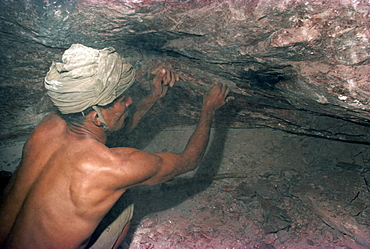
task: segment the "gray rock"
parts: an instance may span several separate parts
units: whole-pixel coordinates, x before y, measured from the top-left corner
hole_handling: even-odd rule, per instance
[[[369,143],[369,97],[368,2],[364,0],[356,1],[326,1],[322,0],[308,1],[250,1],[246,0],[190,1],[171,0],[151,1],[86,1],[72,0],[64,1],[11,0],[0,2],[0,66],[0,90],[6,98],[1,100],[0,114],[3,118],[0,139],[28,134],[46,112],[53,109],[51,103],[44,100],[43,78],[53,60],[60,60],[61,53],[75,42],[98,48],[113,46],[137,68],[137,88],[143,90],[139,98],[148,90],[144,77],[146,73],[160,64],[164,64],[180,74],[186,84],[172,89],[156,110],[156,117],[163,107],[172,110],[161,118],[169,121],[167,125],[193,124],[197,118],[194,114],[200,109],[200,92],[189,85],[208,86],[215,81],[229,84],[236,99],[219,111],[218,125],[241,128],[266,127],[296,133],[350,142]]]

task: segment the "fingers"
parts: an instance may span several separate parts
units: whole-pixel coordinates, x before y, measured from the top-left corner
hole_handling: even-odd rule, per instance
[[[152,71],[151,74],[156,74],[155,81],[159,81],[163,83],[162,84],[167,86],[168,85],[173,88],[175,81],[179,81],[179,75],[169,70],[167,70],[160,66]]]
[[[225,86],[224,91],[225,98],[230,92],[230,90],[227,85],[223,85]]]
[[[169,70],[166,70],[166,73],[163,80],[163,84],[166,85],[170,85],[168,86],[173,87],[175,82],[179,80],[179,76],[173,72]]]
[[[227,88],[228,87],[224,84],[221,84],[221,92],[224,94],[226,92]]]
[[[162,91],[161,96],[163,96],[167,93],[168,87],[169,86],[163,86],[163,87]]]
[[[161,66],[157,67],[159,68],[154,69],[151,73],[152,74],[157,74],[160,70],[164,69],[163,70],[165,69]]]
[[[203,101],[203,108],[210,109],[214,111],[227,103],[226,98],[230,91],[227,86],[226,84],[221,84],[217,82],[215,82],[214,81],[212,90],[205,94]]]
[[[213,86],[213,89],[211,90],[218,89],[220,90],[220,95],[221,93],[224,97],[225,99],[226,97],[230,92],[230,90],[226,84],[222,84],[217,82],[214,82],[212,86]]]
[[[228,103],[230,101],[235,100],[235,97],[233,96],[228,96],[227,98],[226,96],[225,102]]]
[[[169,86],[172,87],[174,86],[175,81],[179,81],[179,77],[178,74],[174,73],[171,71],[170,70],[171,75],[170,79],[171,79],[169,83]]]
[[[166,73],[164,77],[163,82],[164,85],[168,85],[171,80],[171,71],[170,70],[166,70]]]
[[[171,71],[164,68],[160,66],[151,72],[149,77],[149,81],[151,89],[151,96],[157,97],[158,98],[162,98],[166,93],[168,89],[168,87],[173,87],[175,83],[175,81],[179,81],[179,76]]]
[[[162,80],[163,82],[164,77],[166,74],[166,70],[164,68],[160,67],[159,67],[155,69],[151,72],[152,77],[150,79],[152,78],[153,79],[153,83],[156,84],[161,84]]]

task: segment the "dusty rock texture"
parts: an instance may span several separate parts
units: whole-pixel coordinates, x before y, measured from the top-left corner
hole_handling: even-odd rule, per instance
[[[116,1],[78,0],[52,1],[30,0],[7,0],[0,2],[0,76],[2,128],[0,134],[1,139],[27,134],[47,112],[53,109],[43,90],[43,78],[53,60],[60,60],[62,52],[74,43],[100,48],[112,46],[132,63],[137,70],[138,99],[148,91],[146,73],[159,65],[164,65],[178,72],[182,78],[182,82],[170,92],[157,107],[155,115],[166,121],[166,125],[193,124],[198,116],[203,90],[216,80],[229,85],[235,98],[220,112],[217,123],[237,128],[267,127],[295,133],[368,144],[370,131],[369,72],[369,2],[365,0],[287,0],[283,1],[267,0],[128,0]],[[173,109],[164,115],[162,109]]]
[[[364,249],[370,247],[370,146],[295,135],[268,129],[213,129],[211,142],[204,159],[196,171],[159,185],[139,187],[131,189],[135,205],[135,212],[131,229],[122,248],[139,249],[147,248],[158,249],[181,249],[186,248],[209,249],[233,248],[238,249],[312,249]],[[160,132],[145,149],[150,152],[163,150],[180,151],[186,145],[185,138],[191,134],[192,129],[185,130],[181,126],[176,129]],[[228,176],[232,173],[245,173],[245,178],[228,177],[215,180],[214,176]]]

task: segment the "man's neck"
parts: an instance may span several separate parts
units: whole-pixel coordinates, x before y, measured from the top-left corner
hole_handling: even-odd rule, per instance
[[[87,138],[89,138],[94,139],[103,144],[105,144],[107,139],[107,137],[102,127],[98,127],[92,124],[92,125],[87,124],[85,123],[84,125],[78,124],[69,124],[67,125],[67,129],[73,134],[80,136],[84,136]]]

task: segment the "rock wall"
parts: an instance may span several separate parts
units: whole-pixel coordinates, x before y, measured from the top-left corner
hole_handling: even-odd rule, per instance
[[[266,0],[129,0],[115,1],[81,0],[56,0],[52,1],[32,0],[5,0],[0,2],[0,89],[2,94],[0,114],[3,118],[0,139],[27,135],[42,117],[53,108],[43,89],[43,78],[53,60],[60,60],[62,52],[74,43],[100,48],[112,46],[132,63],[137,70],[137,100],[148,91],[146,73],[159,65],[164,65],[180,73],[182,80],[157,106],[146,122],[163,124],[167,126],[193,124],[197,120],[203,91],[216,81],[228,84],[236,98],[221,110],[216,119],[216,124],[238,128],[265,127],[296,133],[338,140],[368,144],[370,133],[369,95],[370,91],[369,62],[369,13],[370,5],[367,0],[286,0],[282,1]]]

